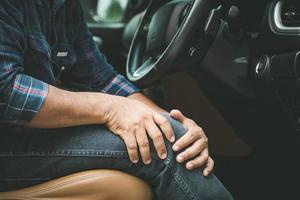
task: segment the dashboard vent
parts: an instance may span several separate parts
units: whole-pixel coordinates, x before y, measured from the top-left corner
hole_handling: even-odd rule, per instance
[[[300,27],[300,3],[298,2],[287,2],[283,4],[281,12],[281,16],[282,24],[288,27]]]

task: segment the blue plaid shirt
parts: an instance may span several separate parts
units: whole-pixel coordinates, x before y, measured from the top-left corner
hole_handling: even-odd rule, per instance
[[[127,96],[139,90],[122,76],[118,74],[99,51],[93,41],[92,35],[89,31],[85,22],[79,0],[1,0],[0,9],[0,123],[13,123],[22,124],[31,120],[39,111],[47,95],[48,89],[48,84],[59,87],[83,91],[101,92],[116,95]]]

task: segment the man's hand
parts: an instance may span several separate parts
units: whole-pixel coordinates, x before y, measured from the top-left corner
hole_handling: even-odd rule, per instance
[[[158,155],[161,159],[165,159],[167,157],[167,153],[163,135],[165,135],[169,142],[173,143],[175,140],[175,136],[171,126],[167,119],[156,111],[158,110],[152,106],[148,101],[147,106],[143,101],[139,101],[140,97],[136,100],[132,98],[114,97],[112,102],[113,107],[109,110],[109,114],[107,115],[106,126],[114,133],[123,139],[127,148],[130,160],[134,163],[138,163],[138,149],[145,164],[151,164],[151,158],[148,138],[147,135],[152,139]],[[209,155],[208,146],[208,140],[201,127],[200,127],[193,121],[187,118],[178,110],[174,110],[170,112],[170,116],[182,123],[188,132],[173,145],[173,150],[176,152],[180,152],[176,159],[180,163],[186,162],[186,168],[190,170],[204,166],[205,166],[203,173],[207,177],[212,171],[215,163]]]
[[[165,112],[143,95],[139,93],[134,94],[126,98],[101,93],[73,92],[65,91],[49,85],[49,91],[42,108],[32,121],[24,125],[33,128],[57,128],[68,127],[92,124],[106,124],[111,131],[120,136],[125,142],[129,155],[131,161],[138,162],[138,148],[145,164],[149,164],[151,160],[149,144],[147,133],[152,140],[160,158],[166,158],[167,153],[163,135],[172,143],[175,141],[175,135],[169,122],[165,117],[158,113]],[[183,160],[177,159],[181,162],[188,160],[187,167],[190,169],[206,164],[204,174],[207,175],[213,169],[213,163],[212,159],[208,157],[207,143],[207,139],[200,127],[190,120],[186,118],[178,111],[172,111],[171,116],[181,122],[188,131],[186,135],[176,142],[175,146],[180,147],[175,151],[179,151],[186,147],[190,147],[179,155],[183,157]]]
[[[106,118],[106,125],[112,132],[121,137],[124,141],[126,145],[130,160],[134,163],[137,163],[139,158],[138,155],[138,148],[141,155],[142,159],[145,164],[151,164],[151,159],[149,143],[147,133],[153,141],[154,145],[159,157],[164,160],[167,156],[167,152],[164,140],[163,133],[170,142],[174,142],[175,138],[174,133],[170,124],[168,120],[163,116],[159,114],[151,108],[145,104],[137,100],[121,97],[112,97],[112,103]]]
[[[193,121],[185,117],[179,110],[174,110],[170,112],[170,116],[175,119],[181,122],[186,129],[187,129],[187,133],[181,138],[173,145],[173,150],[178,152],[179,151],[185,149],[184,151],[180,153],[177,157],[177,161],[181,163],[186,162],[186,168],[190,170],[203,166],[205,166],[203,173],[204,176],[208,176],[212,171],[214,166],[214,162],[209,155],[208,146],[208,140],[201,127],[200,127]]]

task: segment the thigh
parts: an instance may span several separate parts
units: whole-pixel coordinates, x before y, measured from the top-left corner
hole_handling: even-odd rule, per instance
[[[145,165],[141,162],[134,164],[130,162],[128,156],[124,142],[117,136],[112,133],[103,126],[99,125],[93,126],[84,126],[60,129],[53,129],[49,130],[41,129],[22,129],[0,134],[0,191],[4,191],[13,190],[30,186],[44,182],[55,178],[82,171],[93,169],[112,169],[126,172],[145,180],[152,188],[154,195],[160,199],[165,199],[171,197],[174,199],[186,199],[188,195],[200,196],[204,199],[212,199],[209,197],[216,196],[228,196],[228,193],[216,177],[212,175],[208,178],[204,178],[200,169],[191,171],[187,171],[183,165],[176,162],[176,155],[172,150],[172,145],[166,141],[166,145],[168,150],[168,157],[163,161],[159,159],[151,141],[152,163],[149,165]],[[179,122],[169,118],[177,139],[184,135],[186,131]]]
[[[150,142],[153,161],[150,166],[144,166],[141,161],[137,164],[131,163],[128,157],[126,147],[122,139],[111,132],[103,125],[94,125],[92,126],[85,126],[57,129],[22,129],[11,131],[7,131],[3,134],[0,134],[0,190],[8,190],[26,187],[77,172],[92,169],[113,169],[123,171],[139,177],[149,182],[166,166],[158,157],[152,143]],[[181,137],[185,131],[178,121],[170,120],[177,138]],[[166,141],[169,153],[172,153],[171,145]]]
[[[93,126],[86,126],[58,129],[25,129],[10,131],[6,130],[6,133],[0,135],[0,188],[5,190],[25,187],[39,183],[58,177],[77,172],[92,169],[118,169],[122,166],[123,170],[132,167],[129,161],[124,143],[119,137],[113,134],[100,124]]]

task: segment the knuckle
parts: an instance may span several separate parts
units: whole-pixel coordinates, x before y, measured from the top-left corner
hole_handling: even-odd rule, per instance
[[[199,162],[194,161],[193,164],[195,168],[202,166],[201,165],[201,163]]]
[[[209,143],[208,142],[208,138],[207,137],[203,137],[202,139],[205,144]]]
[[[151,158],[151,154],[149,150],[148,149],[144,149],[140,151],[142,152],[141,153],[142,157],[147,159]]]
[[[134,122],[133,122],[132,127],[135,131],[136,130],[140,127],[139,126],[140,123],[136,121]]]
[[[143,140],[141,144],[141,147],[145,147],[143,148],[148,147],[149,143],[149,141],[147,140]]]
[[[161,121],[162,125],[168,125],[168,121],[164,116]]]
[[[187,119],[187,122],[192,124],[195,123],[192,119]]]
[[[205,135],[202,128],[198,127],[199,128],[196,128],[195,132],[196,132],[198,136],[202,137],[206,136]]]
[[[142,153],[141,151],[141,157],[143,161],[145,161],[149,160],[150,157],[147,151],[143,151]]]
[[[128,147],[130,150],[135,150],[137,147],[138,146],[134,143],[130,143],[129,142]]]
[[[160,134],[158,134],[154,136],[153,139],[155,142],[158,142],[162,140],[162,135]]]
[[[164,153],[166,151],[164,143],[159,142],[159,143],[156,144],[156,147],[157,151],[161,152],[159,153]]]
[[[189,138],[192,142],[195,138],[195,136],[192,132],[189,137]]]
[[[128,154],[130,158],[130,159],[135,160],[136,156],[137,155],[133,152],[128,152]]]
[[[207,145],[209,141],[207,137],[205,137],[204,140],[204,141]]]
[[[198,127],[198,129],[200,133],[204,133],[204,131],[202,127]]]
[[[164,144],[162,142],[158,142],[156,145],[158,150],[159,150],[163,151],[164,149]]]
[[[128,129],[127,129],[130,134],[138,135],[138,126],[133,124],[133,126],[132,124],[129,128],[128,126]]]
[[[183,139],[185,140],[180,140],[182,141],[178,142],[178,146],[180,146],[182,148],[186,146],[190,143],[190,140],[188,139]]]
[[[196,149],[198,153],[199,152],[200,153],[203,149],[203,145],[201,144],[199,144]]]
[[[125,140],[124,135],[125,134],[121,131],[117,131],[116,134],[116,135],[120,136],[123,140]]]
[[[192,156],[192,152],[190,151],[188,151],[184,153],[183,156],[185,158],[190,158]]]
[[[148,121],[150,119],[149,115],[143,115],[140,119],[143,121]]]
[[[196,126],[197,126],[196,122],[194,120],[190,119],[188,120],[191,125]]]
[[[207,155],[203,155],[203,159],[204,161],[208,161],[209,160],[209,156]]]
[[[138,125],[140,121],[140,118],[137,118],[133,119],[133,123],[132,121],[133,125]]]

